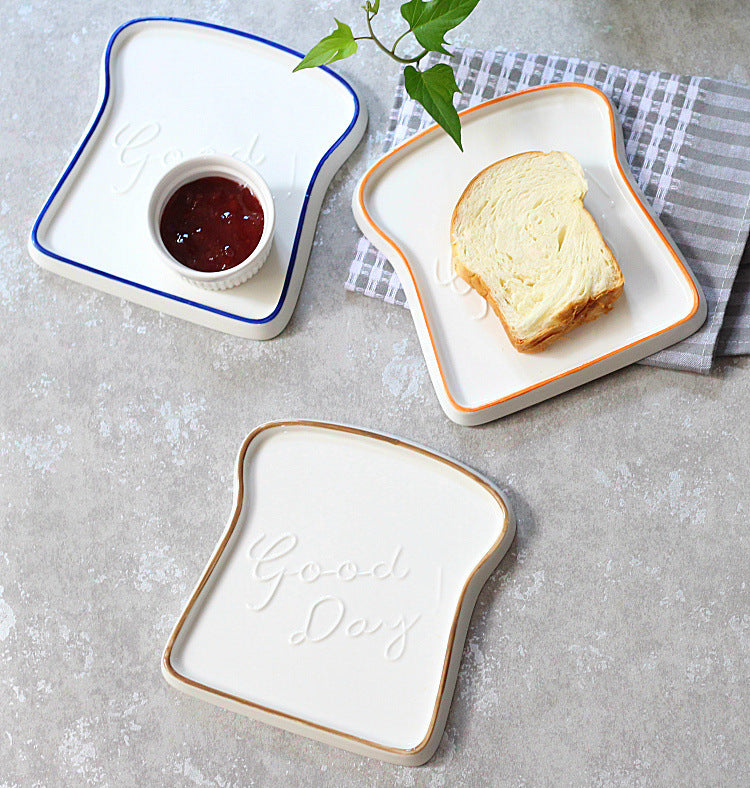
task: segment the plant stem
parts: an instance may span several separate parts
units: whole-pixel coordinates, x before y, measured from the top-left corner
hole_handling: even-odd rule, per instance
[[[411,28],[409,28],[396,39],[391,50],[390,51],[392,55],[395,55],[395,51],[397,46],[399,42],[411,32]]]
[[[371,22],[372,18],[368,12],[367,17],[367,23],[370,36],[361,38],[369,38],[386,54],[393,59],[402,64],[418,63],[429,51],[425,49],[417,56],[410,58],[404,58],[396,55],[394,51],[389,49],[378,39],[373,30]],[[396,42],[400,41],[404,36],[402,35]]]

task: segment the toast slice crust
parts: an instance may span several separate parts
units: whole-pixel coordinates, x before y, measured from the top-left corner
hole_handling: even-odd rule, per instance
[[[566,153],[532,151],[501,160],[481,171],[466,187],[454,210],[451,225],[452,262],[455,273],[486,299],[500,319],[513,346],[523,353],[540,351],[572,329],[609,311],[625,287],[623,274],[591,215],[583,205],[587,185],[582,169],[574,157]]]

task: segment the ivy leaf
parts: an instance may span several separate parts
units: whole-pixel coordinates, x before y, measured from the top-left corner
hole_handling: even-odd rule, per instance
[[[420,71],[410,65],[406,67],[404,71],[405,87],[409,96],[420,103],[434,120],[448,133],[462,151],[460,119],[452,101],[453,94],[460,91],[456,84],[453,70],[448,64],[440,63],[425,71]]]
[[[406,20],[419,43],[427,50],[449,55],[443,45],[446,43],[444,39],[445,34],[465,20],[478,4],[479,0],[410,0],[401,6],[402,17]]]
[[[352,28],[336,19],[337,29],[317,43],[292,71],[296,71],[303,69],[326,65],[338,60],[346,58],[356,53],[358,46],[353,36]]]

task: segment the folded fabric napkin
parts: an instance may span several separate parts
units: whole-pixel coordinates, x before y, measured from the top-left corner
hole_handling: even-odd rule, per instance
[[[612,101],[622,122],[627,158],[639,184],[699,280],[708,301],[708,317],[703,327],[691,337],[640,362],[644,364],[707,373],[716,355],[750,354],[750,252],[742,259],[750,228],[750,87],[714,79],[624,68],[574,58],[469,49],[456,50],[451,57],[431,55],[431,62],[448,62],[454,66],[461,93],[458,110],[516,90],[553,82],[581,82],[599,87]],[[407,307],[406,296],[394,271],[383,255],[364,238],[360,239],[345,288]],[[384,143],[384,153],[434,121],[406,93],[401,78]]]

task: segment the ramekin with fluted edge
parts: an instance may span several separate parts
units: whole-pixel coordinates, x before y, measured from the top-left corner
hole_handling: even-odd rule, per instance
[[[173,271],[194,285],[211,290],[224,290],[241,284],[257,273],[267,258],[272,245],[275,222],[275,212],[272,194],[264,179],[255,169],[246,163],[228,156],[204,155],[181,162],[166,173],[157,184],[152,193],[148,209],[148,221],[150,234],[163,262]],[[172,195],[181,187],[200,178],[213,176],[225,177],[245,185],[258,199],[264,214],[264,227],[259,243],[251,254],[237,266],[221,271],[199,271],[182,264],[169,253],[161,237],[160,224],[163,211]]]

